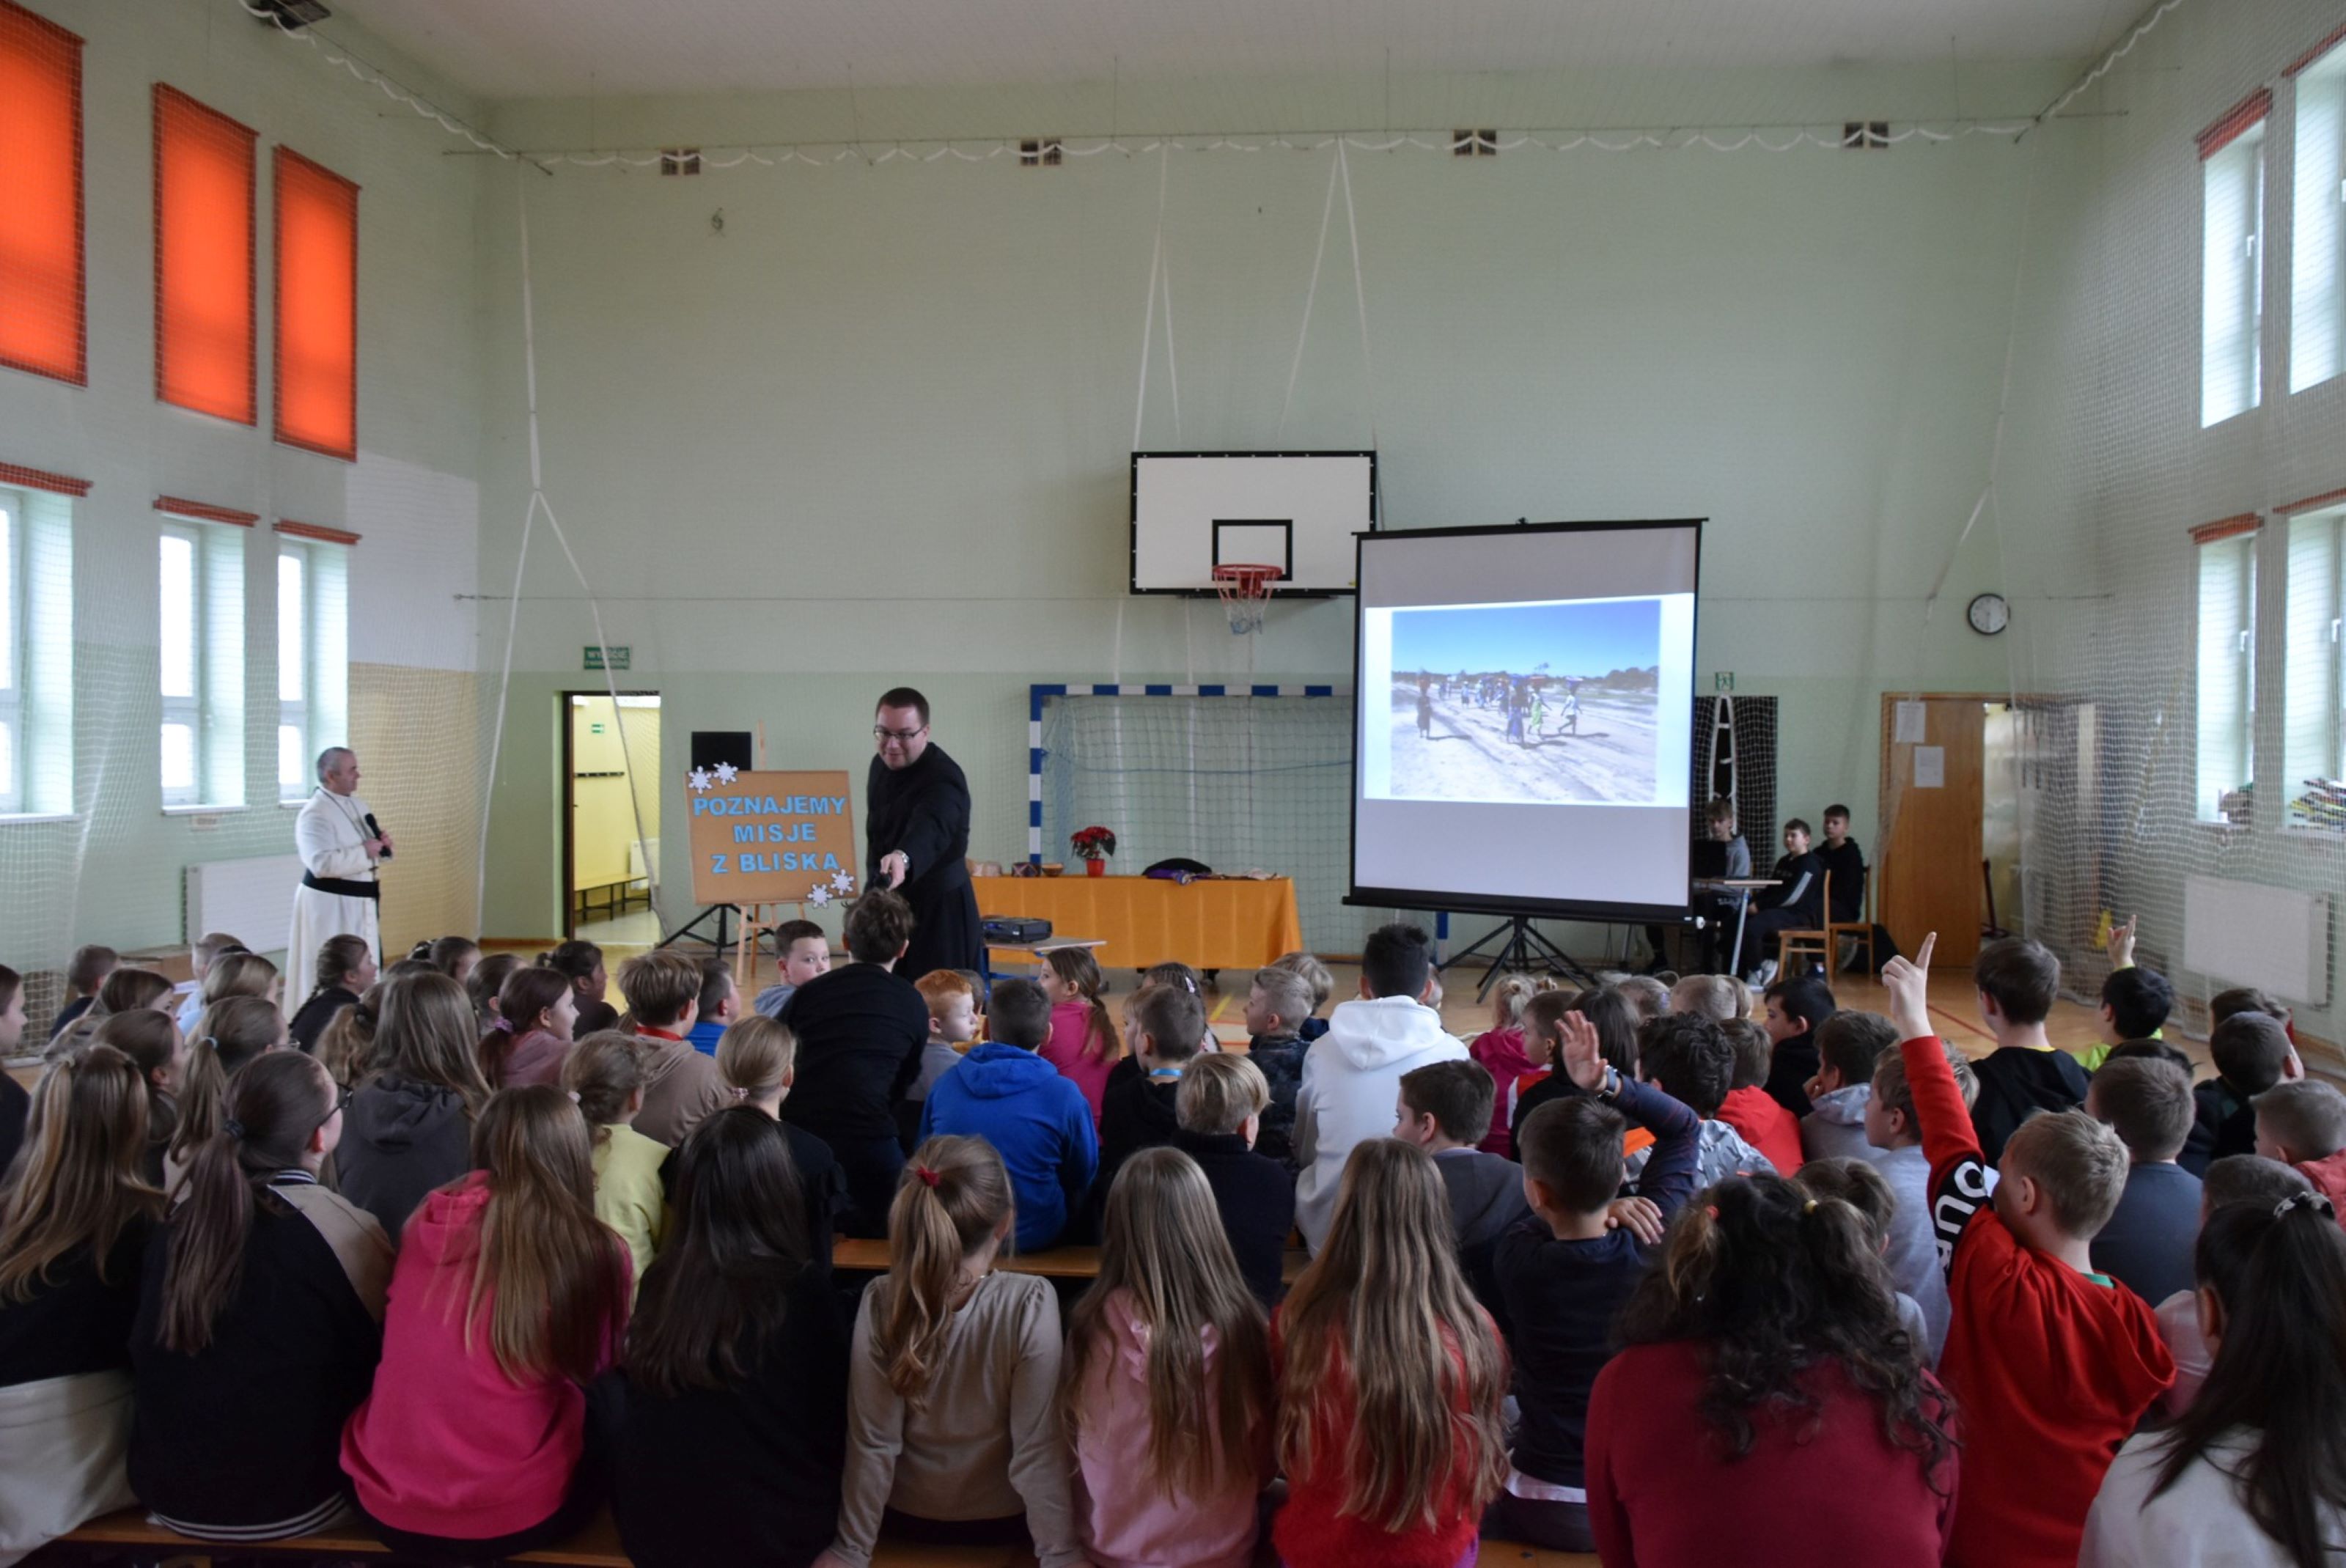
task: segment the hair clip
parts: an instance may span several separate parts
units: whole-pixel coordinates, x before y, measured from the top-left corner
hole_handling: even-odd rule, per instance
[[[575,1105],[581,1104],[581,1095],[576,1089],[566,1090],[568,1100]]]
[[[941,1176],[938,1172],[924,1166],[914,1166],[913,1170],[915,1176],[928,1186],[933,1189],[939,1188]]]
[[[224,1118],[221,1128],[233,1141],[241,1142],[247,1136],[246,1128],[239,1120],[231,1116]]]
[[[515,1027],[512,1022],[502,1015],[492,1021],[490,1027],[495,1032],[510,1034],[515,1033]]]
[[[740,1085],[733,1085],[730,1090],[731,1096],[738,1102],[745,1102],[749,1096],[749,1091],[747,1087]]]
[[[2335,1214],[2335,1205],[2322,1193],[2309,1190],[2293,1194],[2280,1200],[2274,1208],[2273,1215],[2276,1218],[2283,1217],[2300,1207],[2309,1207],[2318,1215],[2328,1217]]]
[[[1812,1197],[1804,1202],[1801,1212],[1804,1216],[1813,1213],[1819,1207],[1818,1200]]]

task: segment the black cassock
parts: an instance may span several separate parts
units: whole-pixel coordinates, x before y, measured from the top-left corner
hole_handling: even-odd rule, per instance
[[[964,774],[942,748],[931,743],[917,760],[900,769],[891,769],[876,755],[871,764],[867,785],[867,891],[887,886],[879,864],[885,854],[902,850],[911,861],[904,881],[896,890],[911,905],[915,921],[908,952],[894,972],[911,981],[938,968],[977,970],[981,967],[980,921],[966,863],[972,803]]]

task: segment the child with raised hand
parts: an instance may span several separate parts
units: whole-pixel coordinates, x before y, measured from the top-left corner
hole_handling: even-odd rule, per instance
[[[849,1202],[845,1175],[822,1138],[780,1118],[780,1107],[795,1082],[796,1041],[789,1027],[774,1020],[755,1013],[730,1025],[719,1041],[716,1060],[721,1082],[734,1103],[756,1108],[780,1125],[804,1206],[804,1221],[811,1255],[822,1270],[830,1268],[836,1227]]]
[[[1566,1013],[1558,1076],[1576,1093],[1537,1108],[1520,1128],[1524,1190],[1533,1216],[1500,1238],[1493,1264],[1513,1331],[1515,1394],[1521,1416],[1505,1484],[1484,1518],[1484,1528],[1494,1536],[1560,1551],[1594,1551],[1585,1496],[1586,1418],[1592,1384],[1614,1351],[1613,1321],[1647,1267],[1646,1252],[1692,1191],[1700,1123],[1693,1112],[1661,1091],[1622,1074],[1602,1058],[1596,1027],[1585,1016]],[[1622,1131],[1631,1124],[1649,1132],[1656,1142],[1636,1199],[1617,1200],[1623,1181]],[[1641,1202],[1643,1214],[1624,1215],[1619,1205]]]
[[[1246,1054],[1261,1074],[1270,1097],[1261,1114],[1256,1153],[1291,1166],[1296,1100],[1308,1044],[1300,1033],[1302,1024],[1312,1018],[1311,988],[1296,970],[1273,964],[1257,970],[1250,983],[1244,1020],[1250,1039]]]
[[[1279,1390],[1278,1455],[1290,1489],[1273,1525],[1273,1539],[1286,1568],[1450,1568],[1475,1562],[1479,1517],[1507,1474],[1501,1407],[1508,1374],[1505,1347],[1457,1268],[1443,1187],[1429,1156],[1393,1138],[1359,1141],[1347,1161],[1323,1243],[1276,1315],[1273,1345]]]
[[[2256,1099],[2256,1154],[2292,1166],[2335,1206],[2346,1200],[2346,1096],[2326,1082],[2304,1079],[2277,1084]]]
[[[144,1258],[164,1195],[142,1176],[149,1096],[140,1069],[117,1048],[96,1044],[49,1066],[34,1095],[25,1144],[0,1198],[0,1559],[11,1561],[132,1498],[123,1470],[133,1410],[128,1337],[138,1306]]]
[[[1259,1532],[1258,1496],[1270,1477],[1271,1376],[1264,1310],[1241,1279],[1205,1176],[1190,1157],[1174,1148],[1142,1151],[1125,1166],[1108,1199],[1098,1279],[1076,1307],[1067,1338],[1063,1414],[1076,1461],[1077,1532],[1086,1553],[1104,1568],[1248,1568]]]
[[[499,989],[495,1017],[479,1040],[478,1050],[484,1077],[492,1088],[558,1084],[572,1048],[577,1015],[576,991],[566,977],[550,968],[515,968]]]
[[[1602,1058],[1627,1078],[1638,1078],[1637,1034],[1640,1017],[1626,994],[1617,987],[1567,993],[1560,990],[1542,992],[1527,1005],[1525,1013],[1526,1050],[1541,1064],[1517,1078],[1500,1096],[1507,1103],[1512,1140],[1519,1143],[1524,1124],[1533,1111],[1552,1099],[1568,1097],[1576,1092],[1569,1079],[1557,1073],[1563,1017],[1569,1013],[1586,1017],[1596,1027]],[[1649,1138],[1640,1130],[1634,1130],[1628,1148],[1641,1147]]]
[[[1539,1066],[1527,1051],[1525,1021],[1525,1007],[1541,988],[1530,974],[1512,973],[1502,979],[1492,992],[1492,1026],[1469,1044],[1469,1056],[1487,1072],[1495,1085],[1512,1086],[1517,1079]],[[1505,1095],[1495,1094],[1490,1126],[1475,1145],[1483,1152],[1504,1158],[1514,1158]]]
[[[1259,1129],[1269,1103],[1270,1088],[1249,1054],[1202,1054],[1184,1071],[1176,1103],[1179,1129],[1176,1144],[1203,1172],[1242,1278],[1267,1308],[1284,1294],[1283,1268],[1286,1242],[1292,1228],[1295,1205],[1294,1179],[1284,1165],[1260,1153]]]
[[[1049,1035],[1038,1054],[1082,1092],[1097,1129],[1108,1077],[1125,1051],[1112,1013],[1105,1001],[1105,981],[1090,951],[1079,948],[1062,948],[1047,952],[1038,981],[1051,1005]]]
[[[1805,1158],[1799,1118],[1768,1093],[1775,1046],[1761,1023],[1737,1015],[1719,1025],[1733,1051],[1734,1068],[1726,1097],[1721,1101],[1717,1115],[1766,1157],[1780,1175],[1792,1176]]]
[[[642,1048],[635,1037],[607,1030],[576,1044],[564,1064],[560,1086],[577,1105],[588,1126],[596,1217],[617,1234],[630,1253],[631,1288],[637,1288],[651,1265],[666,1227],[666,1202],[661,1176],[668,1147],[636,1131],[632,1125],[642,1105]]]
[[[2087,1073],[2097,1073],[2115,1047],[2130,1042],[2159,1041],[2164,1023],[2172,1009],[2174,995],[2170,983],[2157,972],[2136,965],[2133,953],[2137,918],[2130,917],[2124,924],[2112,924],[2106,945],[2111,969],[2100,993],[2097,1024],[2100,1044],[2076,1054]]]
[[[676,1199],[670,1237],[644,1277],[628,1329],[626,1406],[619,1440],[613,1507],[625,1549],[638,1568],[685,1568],[753,1563],[804,1568],[833,1537],[844,1450],[849,1334],[831,1282],[829,1253],[816,1253],[800,1218],[806,1206],[781,1125],[754,1107],[735,1106],[705,1117],[676,1156]],[[774,1021],[754,1013],[732,1028]]]
[[[1651,1020],[1639,1033],[1637,1076],[1702,1117],[1695,1181],[1699,1189],[1739,1173],[1777,1174],[1771,1161],[1724,1121],[1717,1119],[1735,1074],[1735,1052],[1721,1028],[1698,1014],[1675,1013]],[[1627,1152],[1625,1169],[1632,1181],[1640,1177],[1654,1147],[1650,1144]]]
[[[865,1568],[883,1524],[897,1539],[964,1543],[1033,1543],[1041,1568],[1074,1568],[1086,1561],[1076,1539],[1066,1455],[1056,1410],[1062,1345],[1056,1297],[1046,1278],[994,1270],[994,1260],[1015,1227],[1011,1186],[999,1156],[979,1138],[946,1137],[923,1142],[904,1166],[888,1218],[889,1271],[862,1295],[851,1348],[847,1451],[837,1534],[817,1568]]]
[[[1675,1565],[1731,1561],[1741,1568],[1801,1568],[1840,1563],[1893,1568],[2020,1562],[2017,1541],[1999,1536],[1978,1556],[1950,1551],[1950,1526],[1960,1532],[1954,1414],[1903,1329],[1862,1216],[1843,1201],[1813,1197],[1798,1183],[1763,1175],[1718,1184],[1680,1216],[1658,1265],[1646,1273],[1620,1319],[1626,1348],[1598,1374],[1588,1410],[1587,1511],[1605,1563]],[[1960,1468],[1973,1471],[1991,1435],[1969,1442]],[[1964,1512],[1979,1494],[1964,1484]]]
[[[2173,1376],[2174,1367],[2149,1308],[2135,1294],[2092,1270],[2089,1242],[2115,1209],[2124,1186],[2127,1153],[2116,1135],[2080,1110],[2046,1112],[2022,1123],[2007,1142],[1991,1201],[1988,1165],[1927,1010],[1928,964],[1935,932],[1912,959],[1892,959],[1882,972],[1924,1150],[1932,1166],[1930,1205],[1950,1278],[1951,1324],[1940,1368],[1971,1432],[1964,1505],[1957,1515],[1948,1560],[1959,1568],[2075,1563],[2087,1511],[2111,1458]]]
[[[2302,1079],[2304,1069],[2283,1022],[2262,1010],[2245,1005],[2215,1020],[2209,1033],[2209,1054],[2218,1076],[2195,1086],[2195,1121],[2178,1163],[2196,1176],[2202,1175],[2215,1159],[2256,1152],[2256,1099],[2279,1084]]]
[[[2109,1469],[2087,1520],[2080,1568],[2176,1568],[2220,1563],[2324,1568],[2346,1551],[2346,1441],[2341,1441],[2339,1410],[2346,1397],[2346,1244],[2326,1198],[2309,1192],[2264,1204],[2236,1204],[2211,1213],[2198,1247],[2198,1315],[2216,1358],[2199,1395],[2172,1427],[2130,1439]]]
[[[187,1054],[177,1123],[164,1157],[165,1191],[175,1193],[197,1150],[216,1134],[227,1114],[224,1106],[229,1083],[239,1069],[266,1053],[290,1048],[291,1039],[286,1021],[275,1004],[257,996],[233,997],[205,1009]]]
[[[615,1364],[626,1325],[631,1276],[625,1245],[596,1217],[588,1126],[562,1090],[539,1085],[502,1091],[487,1103],[473,1130],[472,1172],[428,1195],[405,1229],[393,1276],[382,1358],[371,1393],[344,1427],[341,1458],[361,1510],[396,1554],[474,1563],[525,1553],[576,1532],[602,1503],[607,1463],[587,1418],[586,1386]],[[463,994],[456,982],[437,974],[415,977]]]
[[[375,1219],[320,1184],[319,1173],[341,1135],[343,1093],[312,1056],[278,1050],[244,1064],[230,1082],[213,1129],[192,1152],[182,1200],[149,1244],[130,1347],[138,1390],[128,1469],[133,1490],[158,1523],[198,1539],[243,1543],[316,1533],[347,1515],[349,1489],[338,1461],[342,1424],[368,1393],[378,1358],[393,1248]],[[210,1019],[240,1003],[275,1010],[246,997],[209,1010]]]

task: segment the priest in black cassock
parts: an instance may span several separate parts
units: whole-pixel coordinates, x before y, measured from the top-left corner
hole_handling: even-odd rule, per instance
[[[867,888],[893,889],[908,900],[915,922],[908,951],[893,972],[911,982],[935,969],[980,970],[982,956],[979,911],[965,862],[972,803],[964,774],[943,749],[929,741],[929,703],[918,690],[898,687],[878,699],[874,727],[876,754],[867,783]]]

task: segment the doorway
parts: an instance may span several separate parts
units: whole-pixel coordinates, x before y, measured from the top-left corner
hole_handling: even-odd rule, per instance
[[[564,793],[559,854],[564,875],[564,933],[608,945],[650,947],[662,934],[650,898],[659,866],[660,696],[655,693],[562,692],[556,719],[561,738]]]

